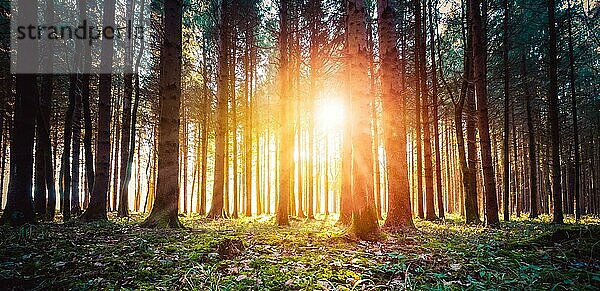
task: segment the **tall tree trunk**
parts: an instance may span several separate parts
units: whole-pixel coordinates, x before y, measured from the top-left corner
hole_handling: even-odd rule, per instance
[[[81,90],[81,75],[75,75],[75,91],[72,121],[72,154],[71,158],[72,162],[71,175],[71,208],[70,210],[71,214],[77,216],[81,214],[80,199],[80,163],[81,141],[81,105],[82,101]]]
[[[415,193],[417,200],[417,210],[419,218],[425,218],[425,215],[423,207],[424,202],[423,191],[423,158],[422,133],[422,122],[421,118],[422,110],[422,105],[426,107],[426,105],[421,98],[422,92],[421,79],[422,75],[421,72],[422,68],[420,64],[421,60],[421,46],[422,44],[420,34],[422,33],[421,22],[421,0],[413,0],[413,11],[415,18],[414,34],[415,36],[414,53],[415,67],[415,82],[414,86],[415,90],[415,104],[416,102],[415,115],[416,120],[415,124],[416,154],[416,169],[417,173],[415,175],[417,188]]]
[[[219,33],[217,83],[217,102],[215,138],[215,161],[214,172],[213,195],[211,203],[211,207],[208,214],[208,218],[219,218],[223,217],[224,206],[225,174],[226,169],[225,164],[226,157],[225,154],[227,145],[226,142],[226,137],[228,133],[228,118],[227,114],[229,93],[229,86],[228,82],[229,78],[228,58],[229,50],[229,26],[228,22],[229,2],[228,0],[221,1],[219,20]]]
[[[439,136],[440,136],[438,118],[439,118],[438,105],[438,90],[437,67],[435,52],[436,43],[434,29],[437,31],[437,19],[437,10],[437,1],[430,1],[429,10],[429,31],[431,42],[430,47],[432,78],[432,94],[433,118],[434,140],[435,164],[436,189],[438,210],[439,218],[443,219],[445,216],[445,211],[443,199],[442,185],[441,156],[441,150]]]
[[[509,11],[510,5],[508,0],[503,0],[504,11],[503,28],[503,70],[504,112],[504,133],[503,156],[504,173],[503,180],[503,189],[504,193],[503,198],[503,215],[504,221],[509,221],[510,213],[509,214],[510,172],[509,143],[509,109],[510,101],[509,97],[510,83],[510,79],[509,72],[510,74],[509,53],[510,47],[509,40],[510,42],[509,33]]]
[[[535,131],[533,123],[531,101],[533,97],[529,91],[529,82],[527,70],[526,58],[525,53],[522,55],[521,66],[522,78],[524,82],[523,88],[524,88],[526,108],[526,116],[528,132],[527,131],[528,139],[528,151],[530,173],[529,174],[529,185],[530,211],[529,218],[535,218],[538,216],[538,208],[537,203],[538,199],[537,186],[537,159],[536,157],[537,153],[536,146]]]
[[[353,76],[354,80],[349,86],[351,99],[351,110],[353,117],[351,130],[352,144],[352,158],[353,212],[352,231],[359,239],[370,240],[379,238],[379,228],[373,201],[373,169],[371,121],[370,108],[372,99],[368,94],[368,74],[367,70],[368,64],[365,16],[365,6],[363,0],[348,0],[346,9],[348,17],[348,36],[346,52],[346,58],[349,68],[348,73]]]
[[[581,171],[580,160],[579,129],[578,124],[578,119],[575,77],[575,68],[573,50],[572,22],[573,14],[571,3],[572,1],[568,0],[568,7],[569,14],[568,21],[568,41],[569,63],[569,78],[571,98],[571,108],[573,128],[574,136],[573,134],[574,142],[573,140],[574,150],[574,193],[573,193],[575,201],[575,216],[576,220],[580,220],[582,211],[581,205],[580,174]]]
[[[33,156],[34,152],[35,120],[35,108],[37,97],[37,86],[36,75],[31,73],[37,70],[38,48],[35,42],[24,40],[18,40],[15,48],[20,56],[27,56],[23,58],[19,58],[16,63],[16,69],[20,73],[16,75],[16,90],[13,120],[13,126],[11,130],[10,155],[10,180],[6,206],[0,219],[0,223],[9,223],[13,225],[20,225],[34,222],[35,218],[32,200]],[[20,0],[16,3],[20,9],[16,17],[17,23],[31,23],[32,20],[37,22],[37,0],[29,1]]]
[[[320,0],[310,0],[308,4],[310,12],[310,41],[309,56],[310,60],[309,83],[309,98],[307,111],[309,112],[307,128],[308,134],[308,159],[307,163],[308,173],[307,184],[308,182],[307,205],[307,215],[309,219],[314,219],[315,185],[314,181],[315,153],[314,135],[315,135],[314,125],[315,115],[315,103],[318,87],[318,77],[322,64],[320,56],[320,48],[322,44],[322,4]],[[351,207],[345,207],[344,201],[349,197],[351,200],[351,193],[348,184],[350,180],[345,178],[344,163],[342,159],[342,182],[341,205],[340,222],[349,223],[351,219]],[[348,191],[343,190],[345,186],[348,186]]]
[[[178,218],[178,202],[179,192],[178,177],[179,161],[178,157],[179,145],[179,128],[181,85],[182,39],[182,8],[183,4],[181,0],[165,0],[164,37],[160,57],[161,68],[160,81],[160,91],[161,97],[160,108],[158,172],[157,191],[152,211],[142,225],[143,227],[178,228],[182,226]]]
[[[127,173],[129,166],[129,151],[131,144],[130,145],[131,129],[131,111],[133,87],[132,80],[134,74],[126,73],[124,78],[125,84],[125,88],[123,97],[121,129],[120,146],[120,167],[119,180],[120,184],[118,193],[119,197],[118,212],[118,217],[128,217],[129,215],[128,205],[129,199],[129,180],[126,179]]]
[[[61,185],[62,192],[61,199],[61,209],[63,216],[63,220],[66,221],[70,219],[71,215],[71,192],[72,188],[71,155],[71,150],[73,130],[72,131],[73,121],[73,115],[74,115],[77,91],[77,74],[70,74],[69,77],[70,86],[69,91],[69,103],[64,122],[63,145],[63,151],[61,161],[61,176],[62,174]]]
[[[277,223],[280,227],[289,225],[288,211],[290,192],[293,188],[290,184],[290,180],[293,173],[293,130],[289,114],[291,111],[291,102],[289,94],[289,75],[288,26],[289,11],[288,10],[288,0],[281,0],[280,5],[280,32],[279,39],[280,61],[280,105],[279,114],[280,126],[279,130],[280,134],[280,143],[278,148],[279,156],[279,185],[277,217]]]
[[[422,103],[421,110],[422,108],[423,142],[423,147],[425,190],[425,202],[426,206],[425,217],[428,221],[437,219],[434,208],[433,172],[431,141],[431,136],[429,122],[429,88],[427,82],[426,49],[425,24],[426,15],[421,14],[425,14],[426,8],[424,4],[421,9],[421,0],[415,0],[415,41],[419,42],[418,49],[418,59],[417,64],[419,67],[419,80]]]
[[[560,159],[560,138],[559,115],[558,90],[557,63],[557,37],[555,13],[556,7],[555,0],[548,0],[547,3],[549,32],[549,49],[548,53],[549,75],[549,79],[548,100],[549,104],[548,121],[550,125],[551,146],[552,180],[553,204],[553,223],[563,223],[562,198]]]
[[[239,194],[238,187],[239,183],[238,178],[238,164],[239,160],[238,155],[238,109],[236,93],[236,72],[237,50],[236,35],[235,31],[232,35],[232,44],[231,71],[230,76],[232,116],[232,135],[233,139],[232,142],[233,180],[233,209],[232,218],[238,218],[239,206]]]
[[[107,220],[106,208],[110,174],[109,172],[110,164],[110,151],[111,147],[110,134],[111,104],[112,74],[107,74],[112,68],[114,48],[112,42],[104,41],[102,47],[101,69],[99,89],[97,137],[94,185],[92,191],[88,207],[82,215],[82,219],[87,220]],[[115,5],[115,0],[106,0],[104,3],[104,17],[103,26],[114,25]]]
[[[183,126],[179,125],[182,132],[182,139],[179,141],[182,142],[181,149],[182,166],[181,164],[182,172],[181,170],[182,175],[181,179],[179,182],[182,186],[182,191],[181,191],[183,203],[183,207],[182,212],[186,214],[188,213],[188,179],[189,157],[189,148],[188,143],[189,136],[187,123],[188,125],[187,112],[185,102],[181,102],[180,110],[182,117],[182,122]]]
[[[252,215],[252,137],[252,98],[251,100],[252,92],[252,78],[251,80],[252,70],[250,67],[251,62],[250,57],[250,47],[253,46],[253,31],[246,23],[245,34],[246,32],[245,41],[245,48],[243,61],[244,73],[244,92],[245,116],[244,129],[245,169],[244,173],[245,177],[244,193],[245,191],[245,215],[249,217]],[[259,197],[257,192],[257,198]]]
[[[36,116],[36,145],[35,154],[36,158],[35,175],[34,209],[37,217],[46,220],[53,220],[56,199],[54,175],[52,163],[52,152],[50,136],[50,109],[52,101],[54,75],[49,74],[42,76],[41,83],[42,88],[39,100],[39,109]],[[50,42],[45,44],[44,50],[45,56],[42,62],[50,72],[51,74],[54,62],[54,47]],[[47,23],[54,23],[54,0],[47,1],[44,19]],[[1,120],[0,127],[4,127]],[[3,132],[0,128],[0,137]],[[0,202],[2,197],[0,193]]]
[[[382,218],[381,213],[381,182],[379,160],[379,128],[377,120],[377,109],[376,111],[377,98],[375,85],[376,75],[376,71],[374,61],[374,46],[373,33],[374,33],[372,25],[373,21],[371,15],[373,13],[370,5],[366,8],[367,42],[368,65],[369,85],[369,96],[372,96],[371,114],[373,135],[373,146],[372,153],[373,157],[374,181],[374,198],[376,214],[379,221]]]
[[[406,90],[404,77],[405,71],[398,68],[398,51],[396,47],[397,35],[394,25],[395,13],[393,8],[387,0],[377,0],[379,44],[382,68],[381,83],[382,87],[383,117],[383,124],[385,141],[387,173],[390,177],[388,187],[389,194],[388,211],[384,226],[394,231],[410,229],[414,228],[411,211],[410,192],[408,173],[406,125]],[[404,20],[404,13],[400,17],[402,26]],[[399,75],[402,79],[398,80]],[[401,61],[405,61],[404,57]]]
[[[469,24],[467,28],[462,30],[464,34],[463,41],[465,46],[464,55],[464,67],[463,78],[459,100],[454,105],[454,119],[456,130],[457,145],[459,160],[461,171],[464,196],[464,211],[467,224],[476,224],[480,223],[477,201],[476,178],[476,164],[475,133],[473,117],[473,112],[474,102],[472,86],[473,75],[472,38],[471,39],[472,32]],[[463,126],[463,109],[466,102],[466,120],[467,142],[468,149],[465,149]],[[466,23],[470,22],[471,14],[467,8],[465,12],[466,18]]]
[[[202,111],[203,115],[202,120],[202,128],[201,126],[202,136],[201,138],[202,144],[201,178],[199,187],[200,189],[199,206],[198,215],[206,215],[207,185],[208,151],[208,134],[210,114],[210,102],[208,92],[208,81],[209,83],[206,61],[208,57],[207,54],[207,45],[206,36],[203,36],[202,55],[203,62],[202,69],[203,82],[202,93]]]
[[[479,139],[482,167],[483,171],[486,223],[491,226],[499,224],[495,176],[492,157],[489,126],[488,116],[487,99],[486,63],[487,59],[486,34],[485,25],[482,19],[487,16],[482,15],[480,7],[482,0],[470,0],[469,7],[471,14],[471,20],[473,44],[473,68],[477,105],[477,111]]]
[[[135,135],[135,125],[132,125],[132,111],[133,83],[134,75],[132,71],[133,67],[133,55],[131,38],[127,38],[124,45],[125,61],[124,88],[122,125],[121,134],[121,161],[119,198],[118,217],[129,217],[129,185],[131,174],[135,144],[133,135]],[[134,21],[135,1],[131,0],[126,0],[126,21],[133,23]],[[136,95],[140,93],[136,92]]]

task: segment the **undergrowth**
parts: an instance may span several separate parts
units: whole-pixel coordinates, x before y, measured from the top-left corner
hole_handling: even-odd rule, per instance
[[[277,227],[272,216],[213,221],[194,216],[181,218],[186,228],[181,230],[152,230],[140,228],[141,215],[128,219],[111,218],[110,222],[90,223],[48,223],[26,226],[16,229],[0,226],[0,289],[63,289],[86,290],[108,289],[269,290],[406,290],[486,289],[597,290],[600,286],[600,219],[588,217],[577,223],[568,217],[564,225],[551,224],[547,215],[535,220],[513,217],[510,222],[502,222],[499,228],[492,229],[479,226],[466,226],[460,218],[452,216],[444,221],[429,222],[416,220],[417,232],[397,234],[387,233],[379,242],[356,241],[343,227],[336,226],[335,216],[323,217],[311,221],[292,219],[290,228]]]

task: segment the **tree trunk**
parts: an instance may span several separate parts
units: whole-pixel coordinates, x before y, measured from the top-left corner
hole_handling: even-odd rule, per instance
[[[239,207],[238,174],[238,123],[237,118],[238,114],[237,109],[238,109],[236,93],[236,65],[237,55],[236,57],[237,48],[235,32],[232,35],[232,50],[230,79],[231,93],[232,119],[232,138],[233,136],[232,144],[233,178],[233,209],[232,218],[238,218]]]
[[[433,13],[437,13],[437,1],[434,2],[430,0],[429,11],[429,30],[431,42],[430,47],[432,78],[432,92],[433,118],[434,140],[435,164],[436,189],[438,210],[439,218],[443,219],[445,216],[445,210],[443,201],[441,160],[441,150],[439,136],[439,124],[438,120],[439,116],[438,109],[438,90],[437,67],[435,52],[435,47],[436,43],[435,41],[434,26],[437,32],[437,25],[433,24],[437,22],[437,15],[435,18]]]
[[[530,170],[529,177],[529,184],[530,212],[529,217],[533,219],[538,216],[538,209],[537,202],[538,198],[537,187],[537,167],[535,131],[533,124],[531,101],[533,97],[529,91],[529,83],[527,71],[526,57],[524,52],[521,61],[521,76],[524,83],[523,87],[525,95],[526,115],[528,133],[527,131],[528,139],[528,146],[529,166]]]
[[[414,228],[411,211],[410,190],[408,176],[407,149],[406,126],[406,90],[404,77],[405,71],[398,68],[398,52],[396,47],[397,35],[394,25],[395,13],[393,8],[387,0],[377,0],[379,44],[382,68],[381,83],[382,89],[383,115],[384,145],[386,150],[387,172],[390,182],[388,186],[389,196],[388,211],[384,226],[389,229],[395,231],[410,229]],[[402,26],[404,19],[404,14],[400,16]],[[399,75],[402,79],[398,80]],[[401,61],[405,61],[404,57]]]
[[[422,115],[422,102],[421,98],[422,92],[421,80],[422,74],[420,73],[421,69],[421,47],[422,43],[420,34],[422,33],[421,22],[421,0],[413,0],[413,11],[415,18],[414,36],[415,40],[414,46],[415,74],[415,82],[414,86],[415,90],[415,104],[416,102],[415,115],[416,120],[415,124],[416,154],[416,171],[417,171],[415,175],[417,188],[415,193],[417,202],[417,207],[418,217],[422,219],[426,217],[423,208],[424,201],[423,192],[423,163],[422,128],[421,113]]]
[[[71,175],[71,205],[70,214],[77,216],[81,214],[80,199],[80,163],[81,141],[81,105],[82,101],[81,90],[81,75],[75,75],[75,91],[72,121],[72,154],[71,158],[72,162]]]
[[[549,79],[548,101],[549,105],[548,120],[550,125],[551,147],[552,180],[553,204],[553,223],[563,223],[562,198],[560,159],[560,138],[559,115],[558,90],[557,63],[557,38],[555,12],[556,7],[554,0],[547,0],[549,35],[549,49],[548,53],[549,73]]]
[[[367,70],[368,64],[365,16],[365,6],[363,0],[348,0],[346,9],[349,33],[346,54],[349,69],[348,73],[355,79],[349,84],[351,103],[351,110],[353,118],[351,130],[352,144],[352,158],[353,212],[352,231],[358,238],[366,240],[374,240],[379,238],[379,228],[373,201],[373,169],[371,121],[370,108],[372,99],[368,94],[368,74]]]
[[[246,24],[245,48],[243,61],[244,73],[244,84],[245,116],[244,133],[245,165],[245,169],[244,173],[245,177],[245,183],[244,187],[245,197],[245,215],[249,218],[252,214],[252,137],[252,108],[253,110],[251,95],[252,97],[252,78],[251,80],[252,71],[250,67],[251,63],[250,57],[250,47],[253,46],[253,30]],[[257,190],[257,198],[259,197]]]
[[[36,150],[35,154],[36,158],[35,177],[34,209],[37,217],[46,220],[53,220],[56,198],[54,175],[52,160],[52,152],[50,136],[50,121],[54,76],[50,75],[42,75],[41,85],[43,89],[40,93],[39,106],[36,123]],[[47,43],[44,49],[45,53],[44,64],[51,71],[54,61],[54,48],[52,43]],[[54,0],[49,0],[47,3],[44,19],[47,23],[54,23]],[[3,119],[0,123],[0,127],[3,127]],[[4,132],[0,129],[0,136]],[[0,202],[2,199],[2,194],[0,194]],[[3,187],[0,187],[0,191],[3,191]]]
[[[178,177],[179,161],[178,157],[179,145],[179,128],[181,85],[182,39],[182,8],[183,4],[181,0],[165,0],[164,38],[160,56],[161,70],[160,78],[161,108],[160,113],[158,170],[157,191],[152,211],[142,225],[143,227],[178,228],[182,226],[178,218],[178,201],[179,194]]]
[[[228,65],[229,41],[228,6],[228,1],[226,0],[221,2],[221,6],[219,18],[219,48],[217,76],[217,104],[215,138],[215,161],[214,172],[213,195],[209,212],[207,217],[215,219],[223,217],[224,200],[225,172],[227,170],[225,166],[226,137],[228,133],[228,122],[227,115],[229,91],[229,70]]]
[[[472,28],[467,24],[465,41],[464,64],[464,75],[461,90],[461,97],[460,106],[455,108],[455,121],[458,144],[459,158],[463,177],[464,195],[464,204],[466,224],[479,224],[480,220],[477,199],[476,164],[475,127],[473,117],[474,119],[473,72],[473,59]],[[466,123],[467,141],[466,158],[464,154],[465,151],[462,124],[462,108],[466,101]],[[471,12],[466,8],[466,15],[467,23],[471,22]]]
[[[280,105],[279,114],[280,126],[279,130],[280,136],[280,143],[278,148],[280,165],[279,168],[279,187],[277,217],[277,223],[280,227],[289,225],[288,213],[290,192],[293,188],[290,184],[290,180],[293,173],[293,130],[289,114],[291,111],[291,102],[289,94],[289,72],[288,31],[288,0],[281,0],[280,15],[280,34],[279,38],[280,62]]]
[[[61,185],[62,192],[61,201],[61,210],[63,214],[63,221],[68,221],[71,217],[71,192],[72,188],[71,155],[71,150],[73,130],[73,115],[74,115],[77,91],[77,74],[70,74],[69,77],[70,86],[69,91],[69,103],[67,111],[65,115],[63,141],[63,149],[61,161],[61,176],[62,174]]]
[[[569,13],[568,22],[568,41],[569,63],[569,77],[571,100],[571,108],[574,137],[573,145],[574,147],[574,193],[573,192],[575,203],[575,216],[576,220],[580,220],[582,211],[581,207],[580,172],[581,172],[580,159],[579,131],[578,120],[577,103],[575,81],[575,68],[573,50],[572,22],[573,14],[571,5],[571,1],[568,1],[568,9]]]
[[[110,164],[110,152],[111,146],[110,135],[111,103],[112,75],[106,73],[111,70],[114,50],[112,43],[106,41],[102,43],[102,50],[101,69],[104,74],[100,74],[98,113],[96,156],[96,161],[94,183],[88,207],[82,215],[82,220],[107,220],[106,208],[110,174],[109,172]],[[104,26],[110,25],[114,25],[115,4],[115,0],[106,0],[104,4]]]
[[[37,95],[37,89],[36,74],[16,74],[16,91],[13,120],[13,127],[10,132],[11,136],[10,149],[10,179],[6,206],[0,219],[0,223],[9,223],[17,226],[35,221],[32,199],[33,157],[35,129],[35,115]],[[16,62],[17,70],[32,71],[36,69],[38,54],[38,47],[31,47],[32,41],[17,41],[16,50],[22,54],[27,54],[27,58],[21,58]],[[17,23],[29,23],[33,20],[37,22],[37,0],[19,0],[17,5],[21,8],[17,17]]]
[[[510,5],[508,0],[503,0],[504,11],[503,28],[503,74],[504,108],[504,133],[503,156],[504,173],[503,178],[503,188],[504,192],[503,199],[503,215],[504,221],[509,221],[510,213],[509,214],[510,172],[509,143],[509,106],[510,102],[509,100],[510,78],[509,74],[510,70],[509,57],[510,44],[509,43],[509,5]]]
[[[480,152],[483,172],[486,222],[488,225],[493,226],[499,224],[495,176],[492,157],[489,126],[488,116],[487,99],[486,63],[487,59],[486,34],[485,25],[482,19],[487,17],[481,13],[480,5],[482,0],[470,0],[469,7],[471,14],[471,20],[473,44],[473,68],[477,105],[477,111]]]

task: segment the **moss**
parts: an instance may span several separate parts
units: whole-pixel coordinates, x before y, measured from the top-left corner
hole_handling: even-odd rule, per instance
[[[260,288],[270,290],[312,290],[316,289],[371,290],[386,287],[390,289],[551,289],[555,287],[572,290],[597,289],[600,279],[595,249],[600,228],[600,219],[587,217],[576,223],[567,217],[565,226],[545,224],[545,216],[535,220],[521,219],[501,223],[498,229],[464,225],[462,219],[450,215],[446,221],[431,222],[415,219],[418,231],[386,234],[377,241],[356,241],[347,235],[347,228],[336,226],[337,216],[319,217],[315,220],[291,220],[289,228],[281,229],[274,225],[272,216],[210,221],[196,217],[182,219],[188,229],[143,229],[136,226],[144,217],[134,214],[132,220],[112,220],[108,222],[36,225],[20,231],[9,227],[0,227],[0,236],[5,237],[0,246],[0,271],[1,285],[24,289],[40,286],[44,289],[109,289],[118,287],[137,290],[161,289],[208,290],[250,290]],[[244,249],[224,259],[218,255],[220,243],[233,240],[243,242]],[[573,239],[549,240],[553,233],[580,233],[589,233]]]

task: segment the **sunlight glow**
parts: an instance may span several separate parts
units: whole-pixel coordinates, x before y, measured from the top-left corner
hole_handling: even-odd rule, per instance
[[[342,97],[336,92],[323,92],[321,101],[318,105],[317,110],[316,120],[318,129],[325,133],[335,133],[343,131],[343,126],[346,120],[346,110],[345,105],[342,101]]]

